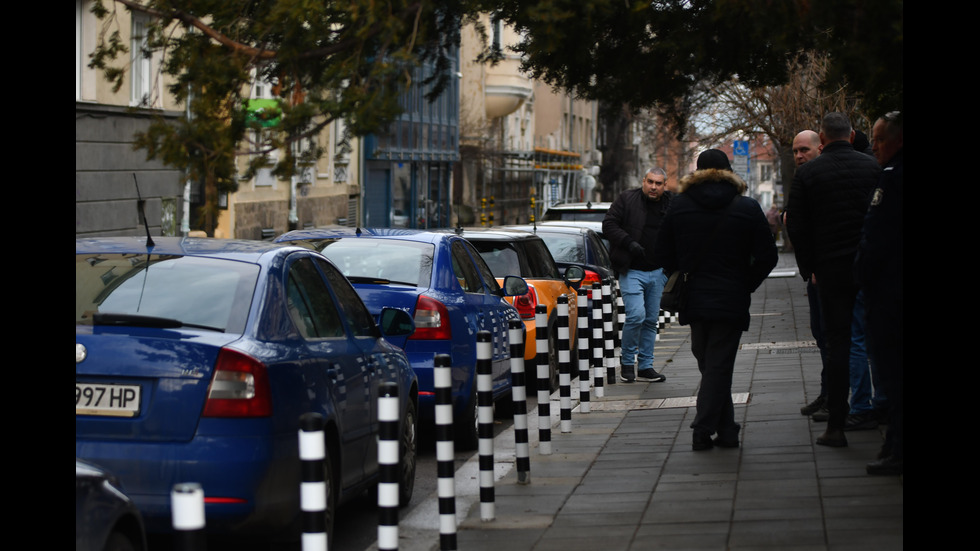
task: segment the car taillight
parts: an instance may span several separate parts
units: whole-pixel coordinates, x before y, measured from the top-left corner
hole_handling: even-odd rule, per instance
[[[262,362],[236,351],[224,348],[219,352],[214,373],[208,390],[208,394],[203,413],[203,417],[259,417],[270,416],[272,412],[271,395],[266,367]]]
[[[420,295],[417,301],[414,317],[415,331],[409,338],[413,340],[447,340],[452,338],[450,322],[447,308],[443,303],[425,295]]]
[[[514,302],[514,306],[518,311],[522,319],[534,319],[535,315],[535,309],[538,302],[535,290],[533,286],[528,286],[528,291],[526,294],[515,297]]]
[[[591,288],[592,283],[602,283],[602,279],[599,274],[591,270],[586,269],[584,278],[580,286],[585,286],[585,288]]]

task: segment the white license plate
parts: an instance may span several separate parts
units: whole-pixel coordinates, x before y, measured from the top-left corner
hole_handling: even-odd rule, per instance
[[[130,417],[136,416],[139,412],[141,396],[141,387],[137,385],[76,383],[76,415],[92,415]]]

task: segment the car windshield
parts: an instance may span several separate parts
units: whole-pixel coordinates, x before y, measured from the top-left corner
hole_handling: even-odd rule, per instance
[[[198,257],[138,254],[108,254],[86,253],[76,255],[76,325],[104,324],[170,327],[191,326],[238,333],[244,329],[260,266],[236,261]]]
[[[602,222],[604,220],[607,210],[583,210],[549,209],[544,216],[544,220],[580,221]]]
[[[584,248],[581,244],[581,240],[578,236],[570,234],[551,234],[543,233],[539,231],[538,236],[542,238],[550,251],[556,262],[573,263],[585,263],[586,261]]]
[[[341,238],[318,241],[315,245],[318,250],[333,262],[352,283],[359,283],[377,281],[427,287],[430,283],[434,248],[433,244],[390,239],[352,238]]]

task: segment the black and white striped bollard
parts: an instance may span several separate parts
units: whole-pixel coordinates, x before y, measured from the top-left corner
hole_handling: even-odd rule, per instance
[[[603,327],[605,351],[606,379],[606,383],[611,385],[616,383],[616,371],[613,320],[611,293],[611,287],[607,284],[602,284],[602,301]]]
[[[622,338],[626,315],[624,302],[621,293],[615,293],[614,291],[617,317],[616,332],[617,337],[616,340],[616,347],[619,353],[616,359],[619,361],[621,357],[622,349]]]
[[[572,432],[571,415],[571,363],[569,313],[568,296],[562,295],[557,298],[558,359],[559,365],[560,424],[560,430],[563,434]]]
[[[379,517],[378,534],[378,549],[382,551],[394,550],[398,549],[399,463],[399,401],[397,384],[388,381],[379,387],[378,410],[379,431],[378,444],[379,483],[378,488],[378,513]]]
[[[171,493],[171,499],[172,525],[175,531],[174,536],[174,548],[184,551],[202,551],[206,549],[205,519],[204,504],[204,491],[199,483],[178,483],[173,486]]]
[[[298,433],[299,456],[301,463],[301,478],[300,497],[302,516],[302,551],[327,551],[328,539],[326,521],[327,497],[330,490],[325,483],[324,463],[326,450],[323,430],[324,422],[323,415],[309,411],[300,417],[300,428]]]
[[[494,472],[493,424],[493,391],[492,368],[492,339],[490,331],[478,331],[477,336],[477,363],[478,431],[479,461],[480,511],[482,521],[489,521],[495,519]]]
[[[550,399],[550,371],[547,312],[547,307],[540,303],[536,308],[535,316],[536,328],[536,347],[537,353],[536,358],[537,380],[539,443],[539,454],[549,456],[552,452],[551,438]]]
[[[515,452],[518,484],[530,484],[529,441],[526,394],[526,378],[524,362],[524,324],[518,320],[511,320],[509,324],[510,360],[512,383],[513,418],[515,438]]]
[[[439,515],[440,551],[455,551],[457,547],[457,537],[455,495],[455,477],[452,390],[451,355],[441,354],[434,357],[435,427],[437,471],[437,490]]]
[[[604,397],[604,356],[603,345],[604,341],[602,329],[603,328],[602,309],[602,293],[600,283],[594,283],[592,289],[592,338],[593,360],[593,377],[596,397],[600,398]]]
[[[590,413],[590,401],[591,389],[590,364],[589,357],[590,353],[589,324],[588,293],[587,289],[579,288],[577,292],[577,310],[579,314],[577,318],[577,340],[578,358],[580,409],[580,413]]]

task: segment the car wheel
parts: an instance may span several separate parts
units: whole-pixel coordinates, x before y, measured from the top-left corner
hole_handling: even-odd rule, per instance
[[[104,551],[138,551],[139,548],[133,542],[125,533],[114,531],[109,536],[104,547]]]
[[[399,482],[399,502],[401,507],[405,507],[410,503],[414,489],[417,460],[418,436],[418,426],[415,402],[409,398],[408,404],[402,425],[402,432],[400,442],[400,452],[401,474]]]
[[[456,435],[455,442],[457,447],[464,451],[468,451],[475,450],[478,446],[478,422],[477,409],[478,403],[476,386],[474,385],[471,392],[469,401],[460,418],[456,423]]]
[[[328,445],[324,460],[324,481],[327,494],[326,505],[326,510],[324,514],[324,528],[326,532],[327,542],[327,549],[333,549],[333,536],[334,522],[337,504],[337,496],[336,487],[334,483],[335,478],[333,468],[333,463],[331,459]]]

